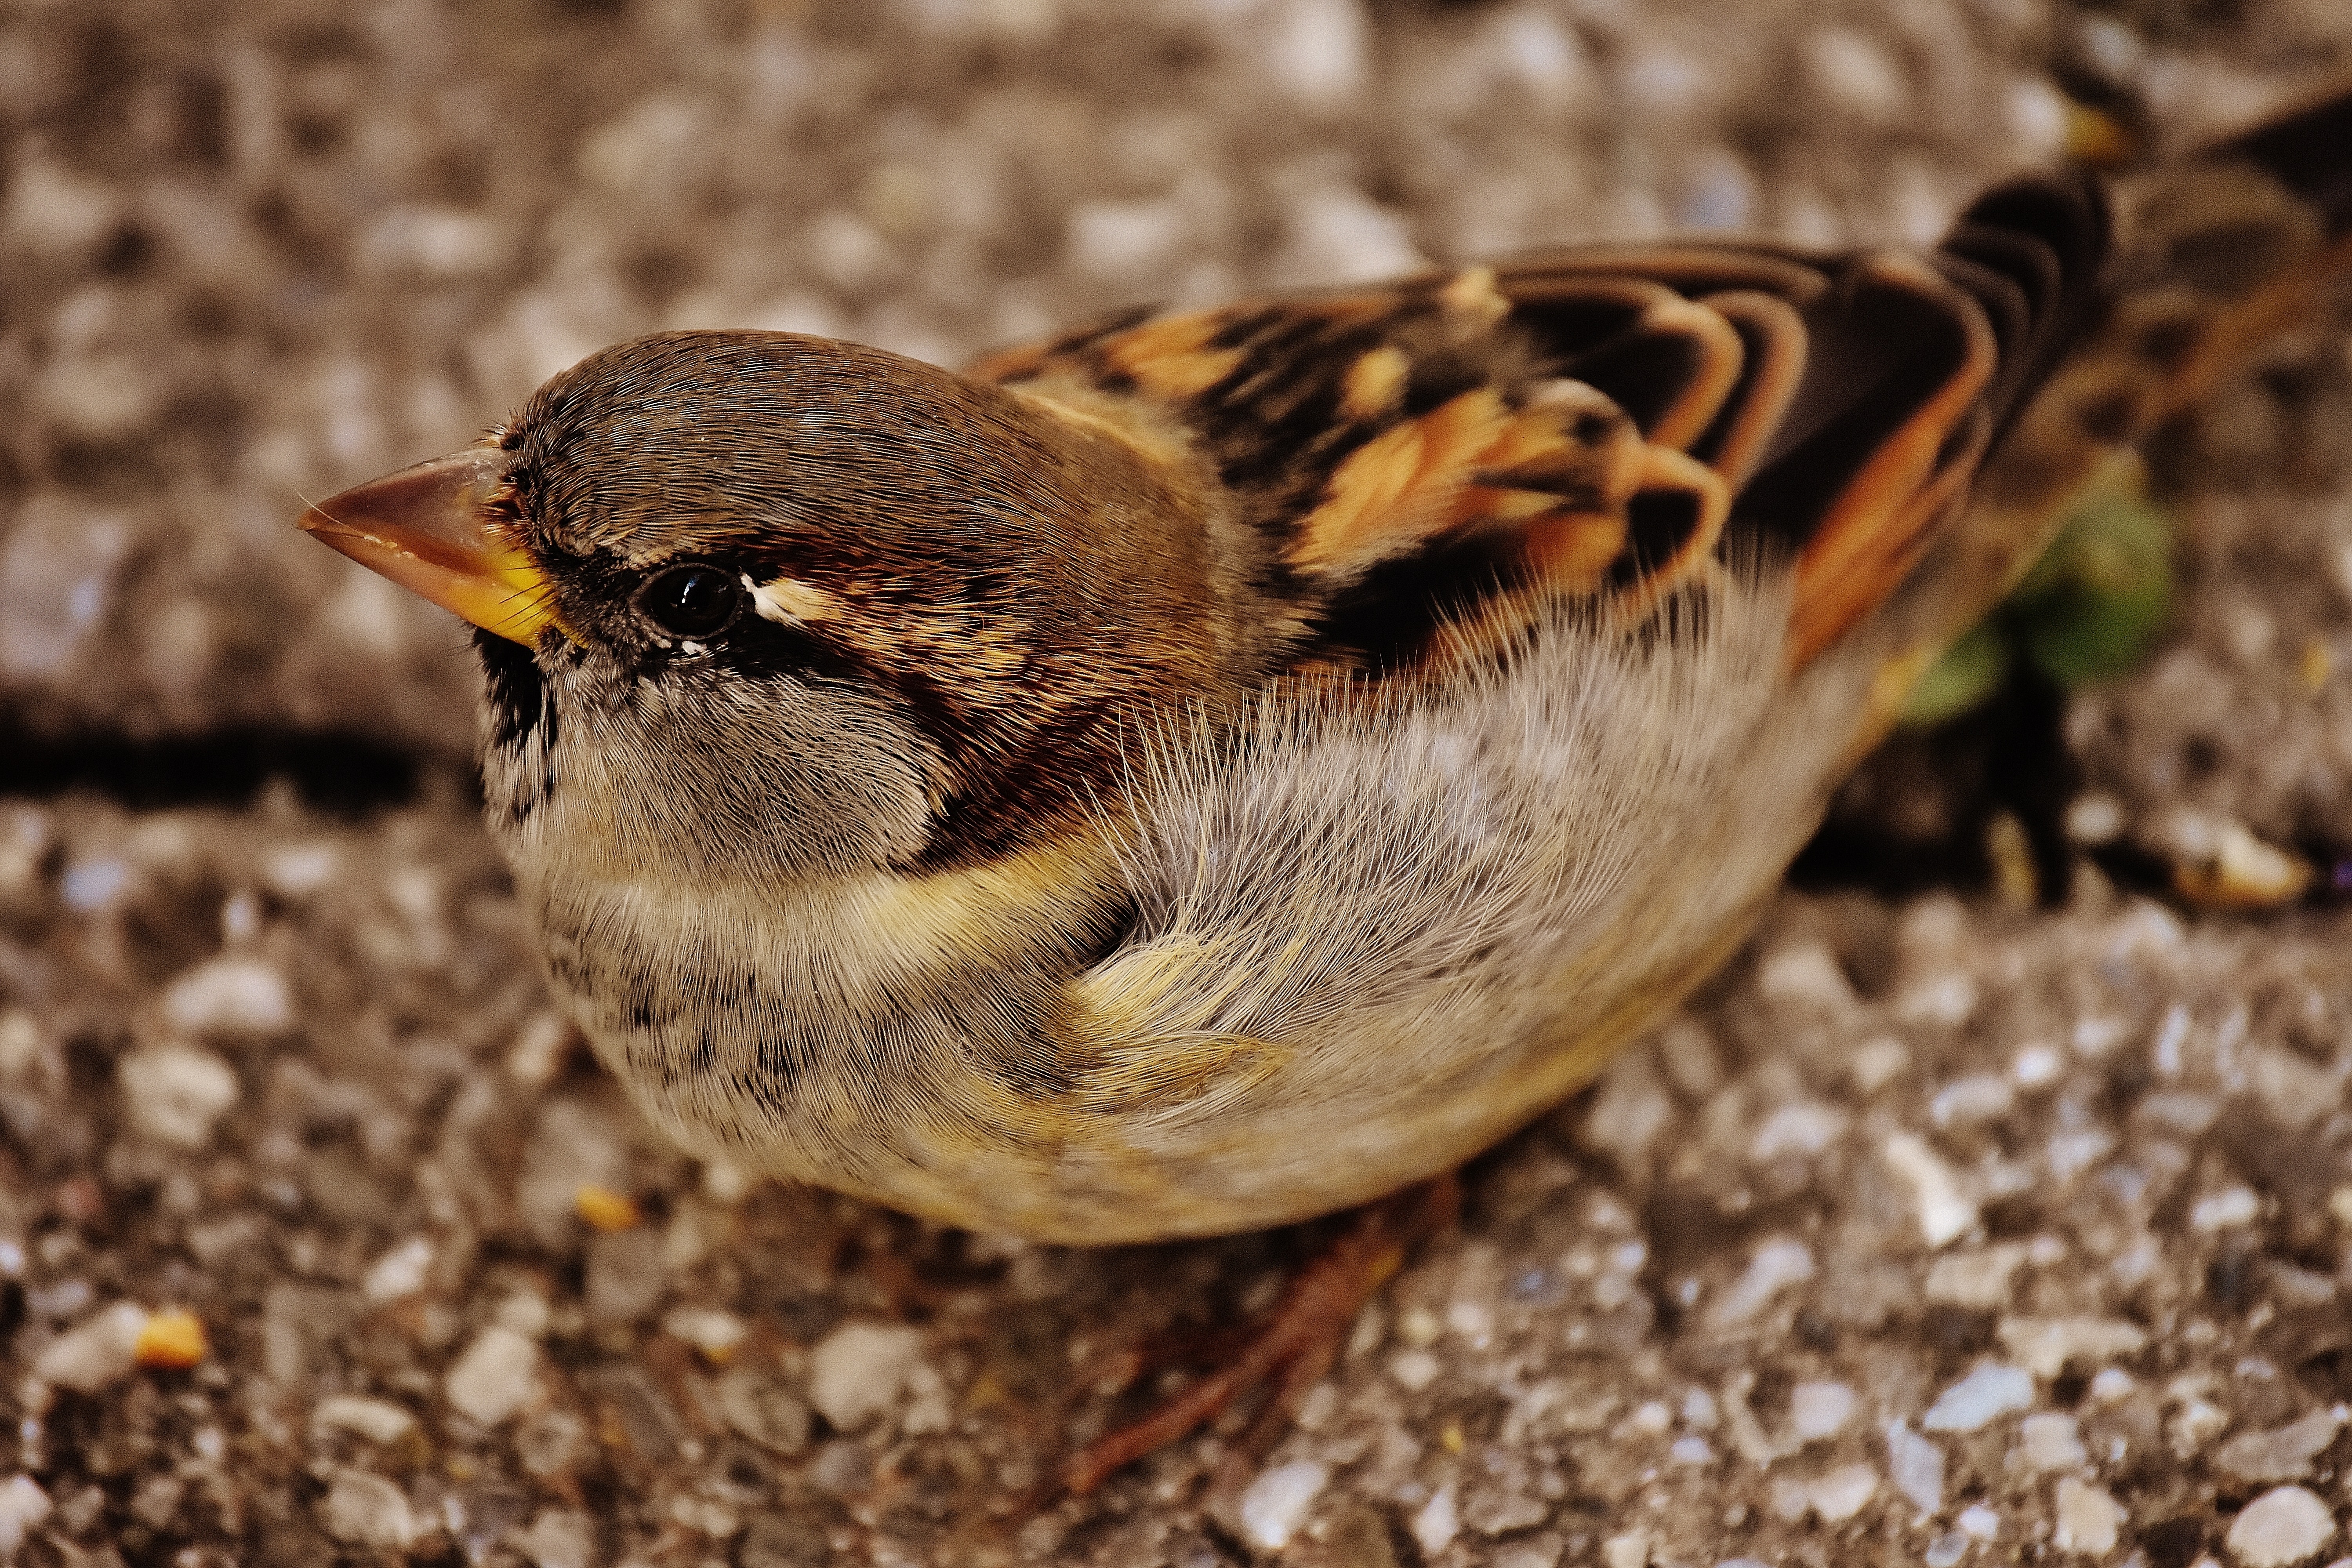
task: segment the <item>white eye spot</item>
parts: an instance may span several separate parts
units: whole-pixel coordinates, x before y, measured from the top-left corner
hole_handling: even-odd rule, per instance
[[[754,584],[747,574],[740,579],[750,594],[756,614],[761,618],[784,626],[803,625],[825,619],[834,610],[833,595],[792,578],[781,578],[765,584]]]

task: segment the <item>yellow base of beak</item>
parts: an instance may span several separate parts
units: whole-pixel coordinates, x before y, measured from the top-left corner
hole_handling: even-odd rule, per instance
[[[512,536],[498,504],[504,495],[507,455],[492,447],[478,447],[407,468],[341,492],[307,510],[297,524],[345,555],[484,629],[528,647],[550,626],[563,630],[554,613],[551,588],[544,574]]]

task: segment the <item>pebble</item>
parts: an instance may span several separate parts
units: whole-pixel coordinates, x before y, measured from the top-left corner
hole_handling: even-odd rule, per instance
[[[1748,1159],[1760,1164],[1789,1155],[1811,1155],[1820,1153],[1841,1136],[1852,1120],[1843,1111],[1819,1102],[1801,1100],[1781,1107],[1766,1119],[1750,1142]]]
[[[539,1349],[532,1340],[509,1327],[495,1325],[482,1330],[451,1368],[444,1380],[445,1392],[451,1404],[464,1415],[484,1426],[495,1426],[517,1414],[537,1395]]]
[[[2241,1185],[2228,1188],[2198,1201],[2190,1212],[2190,1227],[2200,1232],[2210,1232],[2252,1222],[2260,1214],[2259,1196],[2250,1188]]]
[[[2126,1513],[2108,1492],[2070,1476],[2060,1480],[2056,1489],[2053,1543],[2059,1551],[2083,1555],[2102,1556],[2115,1549]]]
[[[816,1345],[810,1357],[810,1402],[835,1429],[849,1432],[887,1411],[897,1402],[919,1361],[923,1345],[922,1332],[910,1327],[868,1322],[848,1322],[836,1328]]]
[[[1390,1375],[1405,1389],[1417,1392],[1429,1386],[1439,1375],[1441,1364],[1436,1357],[1427,1350],[1415,1348],[1401,1351],[1391,1357],[1389,1365]]]
[[[1895,1487],[1923,1514],[1933,1515],[1942,1508],[1945,1470],[1944,1454],[1938,1445],[1910,1430],[1906,1424],[1899,1420],[1887,1424],[1888,1475]]]
[[[2032,1378],[2021,1367],[1989,1363],[1980,1365],[1944,1391],[1920,1422],[1925,1431],[1975,1432],[2002,1415],[2031,1407],[2034,1395]]]
[[[2009,1318],[1998,1324],[1995,1333],[2003,1348],[2035,1376],[2045,1379],[2057,1377],[2070,1363],[2111,1361],[2137,1353],[2147,1342],[2147,1331],[2128,1321],[2084,1317],[2059,1318]]]
[[[717,1383],[720,1409],[729,1425],[742,1436],[775,1453],[790,1456],[803,1452],[809,1444],[813,1416],[809,1408],[772,1373],[753,1367],[734,1367],[723,1374]]]
[[[320,1507],[322,1522],[332,1536],[352,1544],[405,1551],[423,1532],[404,1494],[388,1479],[363,1471],[346,1469],[339,1472]]]
[[[431,1242],[423,1237],[413,1237],[388,1250],[371,1266],[362,1281],[362,1291],[369,1300],[381,1303],[401,1300],[423,1290],[435,1254]]]
[[[1803,1443],[1831,1437],[1844,1427],[1853,1415],[1857,1402],[1853,1389],[1845,1384],[1831,1382],[1809,1382],[1797,1384],[1790,1392],[1790,1425],[1792,1433]]]
[[[1240,1499],[1238,1510],[1244,1535],[1255,1545],[1266,1551],[1278,1551],[1285,1547],[1305,1520],[1309,1507],[1329,1480],[1329,1472],[1323,1465],[1310,1461],[1297,1461],[1266,1468],[1252,1483]]]
[[[661,1302],[668,1283],[663,1236],[649,1228],[638,1227],[593,1236],[588,1243],[584,1298],[590,1321],[600,1324],[631,1323],[644,1317]]]
[[[518,1532],[512,1542],[537,1568],[590,1568],[594,1560],[594,1531],[591,1521],[584,1514],[573,1510],[549,1508],[541,1510],[533,1519],[528,1531]]]
[[[222,957],[205,962],[183,973],[165,989],[163,999],[163,1016],[179,1029],[190,1034],[234,1034],[262,1035],[282,1033],[294,1024],[294,1009],[289,987],[277,968],[251,958]]]
[[[2075,1417],[2065,1414],[2045,1413],[2029,1415],[2021,1423],[2021,1453],[2028,1467],[2037,1471],[2075,1468],[2087,1463],[2088,1456],[2081,1439]]]
[[[1460,1524],[1453,1488],[1449,1486],[1441,1489],[1428,1499],[1412,1519],[1411,1532],[1425,1556],[1434,1558],[1451,1544],[1459,1531]]]
[[[337,1394],[321,1399],[313,1408],[311,1418],[312,1429],[352,1432],[380,1445],[394,1443],[416,1428],[415,1419],[408,1410],[389,1401],[355,1395]]]
[[[1992,1121],[2007,1113],[2015,1103],[2015,1087],[2006,1076],[1988,1073],[1965,1076],[1948,1084],[1935,1094],[1929,1104],[1930,1120],[1939,1128],[1972,1125]]]
[[[1929,1269],[1924,1290],[1930,1300],[1971,1308],[1989,1309],[2009,1302],[2013,1277],[2025,1259],[2029,1249],[2027,1243],[2011,1242],[1956,1252],[1938,1258]]]
[[[1602,1542],[1601,1557],[1605,1568],[1645,1568],[1652,1561],[1652,1542],[1647,1531],[1636,1528],[1610,1537]]]
[[[1769,1242],[1758,1248],[1746,1269],[1714,1305],[1709,1316],[1717,1327],[1731,1327],[1748,1321],[1783,1289],[1813,1279],[1816,1264],[1811,1249],[1801,1242],[1784,1239]]]
[[[1961,1191],[1958,1176],[1923,1140],[1906,1131],[1890,1133],[1882,1149],[1885,1162],[1912,1184],[1916,1205],[1916,1216],[1922,1237],[1929,1247],[1939,1247],[1959,1237],[1978,1223],[1978,1208]]]
[[[2327,1505],[2309,1489],[2289,1484],[2263,1493],[2246,1505],[2231,1526],[2224,1542],[2231,1556],[2248,1568],[2287,1568],[2315,1554],[2336,1535],[2336,1523]]]
[[[136,1363],[137,1349],[150,1314],[134,1303],[117,1301],[46,1346],[34,1362],[33,1375],[39,1382],[89,1393],[113,1383],[129,1373]]]
[[[2266,1430],[2242,1433],[2230,1439],[2216,1451],[2213,1464],[2240,1479],[2252,1482],[2274,1482],[2293,1479],[2309,1474],[2314,1458],[2333,1441],[2343,1419],[2336,1409],[2317,1409],[2288,1425]]]
[[[118,1061],[117,1076],[131,1121],[145,1134],[179,1148],[196,1149],[208,1144],[218,1120],[237,1103],[241,1092],[235,1071],[215,1055],[188,1046],[165,1044],[129,1053]]]
[[[749,1331],[742,1320],[731,1313],[718,1310],[679,1307],[666,1314],[661,1322],[665,1332],[693,1346],[710,1364],[722,1364],[729,1361],[748,1336]]]
[[[28,1532],[47,1518],[53,1507],[46,1492],[30,1476],[19,1473],[0,1485],[0,1560],[11,1560],[24,1542]]]
[[[1876,1493],[1881,1478],[1869,1464],[1858,1463],[1838,1468],[1812,1481],[1807,1489],[1811,1510],[1824,1522],[1838,1523],[1856,1516]]]
[[[1922,1559],[1927,1568],[1954,1568],[1965,1556],[1970,1544],[1969,1538],[1958,1531],[1946,1532],[1935,1538],[1925,1550]]]

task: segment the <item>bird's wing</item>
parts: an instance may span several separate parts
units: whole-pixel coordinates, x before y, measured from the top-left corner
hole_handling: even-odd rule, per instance
[[[2127,247],[2112,245],[2114,195],[2086,174],[2029,177],[1991,190],[1931,249],[1812,253],[1775,246],[1685,242],[1566,250],[1373,288],[1276,297],[1205,311],[1129,315],[976,364],[975,374],[1015,385],[1069,385],[1156,405],[1188,431],[1264,547],[1259,585],[1310,628],[1293,666],[1410,667],[1479,631],[1507,636],[1537,598],[1570,593],[1652,603],[1713,559],[1766,553],[1795,563],[1789,658],[1801,666],[1908,582],[1933,551],[1956,559],[1936,624],[1952,633],[1989,607],[2046,537],[2052,512],[2107,449],[2142,438],[2343,258],[2347,194],[2332,148],[2352,134],[2352,96],[2339,96],[2209,151],[2123,205]],[[2018,434],[1973,548],[1949,549],[1972,479],[2013,426]]]

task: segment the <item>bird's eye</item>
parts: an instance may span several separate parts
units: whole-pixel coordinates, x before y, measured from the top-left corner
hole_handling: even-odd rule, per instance
[[[737,616],[744,595],[738,577],[711,565],[697,564],[675,567],[651,579],[638,594],[638,607],[655,624],[673,636],[690,638],[709,637],[726,627]]]

